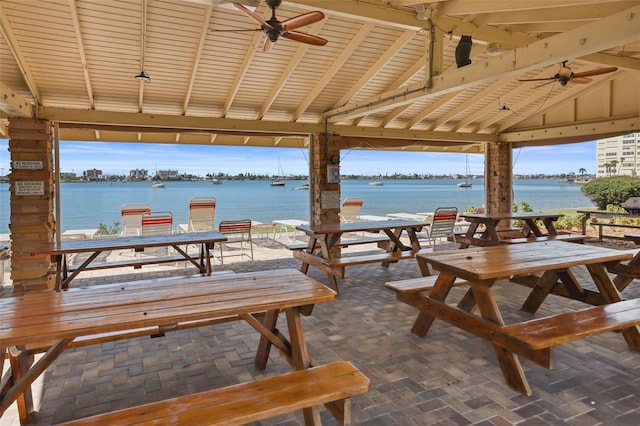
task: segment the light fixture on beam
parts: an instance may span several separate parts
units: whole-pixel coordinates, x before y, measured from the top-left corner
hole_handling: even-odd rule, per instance
[[[432,10],[424,5],[425,4],[418,4],[420,5],[416,5],[416,7],[417,19],[421,21],[426,21],[430,19],[432,14]]]
[[[141,41],[140,60],[141,70],[139,74],[135,76],[135,79],[143,83],[149,83],[151,79],[148,74],[144,71],[145,61],[146,37],[146,24],[147,0],[142,0],[141,29]]]
[[[146,82],[144,83],[149,83],[151,79],[150,78],[148,74],[142,69],[140,73],[134,77],[139,81]]]
[[[455,56],[456,64],[458,68],[471,64],[470,55],[472,44],[472,36],[462,35],[458,44],[455,50]]]

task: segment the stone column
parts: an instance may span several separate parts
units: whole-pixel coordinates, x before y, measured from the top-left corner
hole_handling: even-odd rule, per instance
[[[48,273],[51,268],[50,256],[33,254],[38,246],[54,240],[55,223],[54,212],[54,181],[52,148],[53,150],[53,125],[49,121],[24,118],[10,118],[8,132],[11,163],[10,184],[10,207],[11,269],[11,278],[13,282],[14,292],[33,291],[53,288],[54,277]]]
[[[511,212],[513,196],[512,161],[512,149],[511,144],[494,142],[487,145],[485,157],[486,201],[486,205],[487,213],[507,213]]]
[[[333,223],[340,223],[340,201],[339,164],[340,152],[336,138],[329,136],[328,141],[325,134],[314,134],[312,137],[312,146],[310,158],[310,168],[311,210],[310,215],[311,223],[315,225]],[[337,171],[339,180],[331,179],[330,174],[334,176]]]

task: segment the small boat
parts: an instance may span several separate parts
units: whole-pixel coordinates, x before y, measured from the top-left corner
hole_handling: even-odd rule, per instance
[[[464,180],[464,181],[457,183],[457,187],[464,188],[468,188],[472,187],[472,183],[468,180]],[[468,178],[470,174],[470,171],[468,159],[468,155],[465,155],[466,163],[466,173],[465,178],[469,179]]]
[[[286,182],[285,184],[284,176],[282,168],[279,157],[278,160],[278,172],[281,177],[272,181],[271,180],[270,186],[277,187],[281,187],[285,186]]]
[[[152,185],[152,188],[165,188],[165,184],[163,182],[155,181],[154,181]]]
[[[310,187],[308,183],[306,183],[294,188],[296,190],[308,190]]]
[[[383,186],[384,184],[384,182],[380,181],[373,181],[368,183],[369,186]]]
[[[222,184],[222,180],[218,178],[213,178],[211,181],[212,184],[217,185]]]

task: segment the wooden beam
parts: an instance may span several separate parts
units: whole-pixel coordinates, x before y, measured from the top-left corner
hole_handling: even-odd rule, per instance
[[[14,92],[11,88],[0,82],[0,111],[8,116],[34,117],[34,109],[33,104],[23,97]]]
[[[515,77],[523,72],[561,62],[565,59],[590,54],[633,41],[639,36],[637,29],[640,25],[640,5],[627,10],[585,25],[575,30],[517,48],[502,55],[447,72],[433,79],[433,87],[429,87],[423,82],[385,93],[329,111],[324,115],[330,123],[369,114],[414,102],[420,98],[439,96],[454,91],[464,90],[465,88],[511,76]]]
[[[500,142],[512,143],[513,148],[529,146],[554,145],[565,143],[581,142],[585,141],[585,135],[591,135],[591,139],[606,138],[640,131],[640,117],[633,117],[625,119],[613,119],[604,121],[597,123],[575,124],[567,126],[552,127],[548,125],[545,129],[522,131],[517,131],[509,133],[504,133],[500,135]]]

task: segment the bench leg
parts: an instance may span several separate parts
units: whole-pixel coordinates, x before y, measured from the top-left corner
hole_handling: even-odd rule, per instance
[[[615,285],[611,280],[604,265],[599,264],[586,265],[603,299],[604,303],[612,303],[622,301],[623,297]],[[625,339],[629,347],[640,353],[640,326],[636,325],[620,330]]]
[[[351,426],[351,398],[345,398],[345,399],[325,404],[326,408],[331,412],[341,426]]]
[[[613,281],[619,291],[622,291],[633,281],[634,277],[628,275],[620,274],[615,277]],[[640,266],[640,255],[637,255],[627,263],[629,267],[635,267]]]
[[[527,395],[531,395],[531,390],[517,355],[494,343],[492,344],[506,383],[515,390]],[[494,323],[500,325],[504,324],[496,302],[491,290],[492,283],[488,283],[478,284],[471,282],[476,301],[480,312],[483,319]]]
[[[286,308],[287,325],[289,330],[289,334],[291,351],[291,361],[296,370],[305,369],[313,366],[307,350],[300,313],[298,308]],[[303,410],[305,425],[309,426],[316,425],[321,425],[321,420],[318,406],[314,406]]]
[[[418,266],[423,277],[429,276],[433,275],[431,270],[428,262],[418,256],[416,256],[416,261],[417,259]]]
[[[438,301],[443,302],[448,295],[452,287],[456,277],[451,274],[440,272],[433,289],[429,292],[429,297]],[[411,332],[418,337],[422,337],[426,335],[433,322],[435,317],[424,312],[420,311],[411,329]]]
[[[493,344],[494,349],[506,383],[510,387],[524,394],[528,395],[532,394],[531,390],[517,355],[495,344]]]
[[[523,304],[521,310],[528,313],[535,313],[548,295],[552,288],[556,285],[558,278],[554,271],[546,271],[538,280],[535,286]]]

